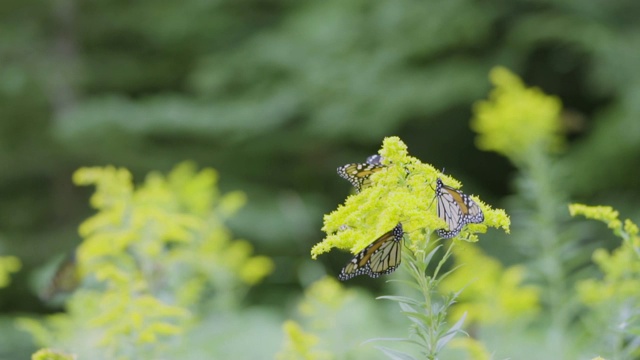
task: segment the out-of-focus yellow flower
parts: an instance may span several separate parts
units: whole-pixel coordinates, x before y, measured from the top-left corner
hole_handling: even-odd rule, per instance
[[[270,274],[273,270],[275,266],[272,260],[265,256],[254,256],[245,261],[240,270],[240,279],[245,283],[249,285],[254,285],[259,283],[265,277]]]
[[[458,348],[466,350],[468,354],[467,360],[489,360],[492,358],[491,354],[484,345],[484,344],[477,340],[473,338],[469,337],[458,337],[451,340],[449,347],[453,348]]]
[[[570,204],[569,209],[572,216],[582,215],[588,218],[604,222],[613,232],[617,236],[623,239],[623,244],[610,252],[604,249],[598,249],[594,251],[592,258],[605,276],[601,279],[588,279],[578,282],[576,286],[579,297],[584,304],[591,307],[610,302],[615,303],[631,299],[640,299],[640,252],[638,230],[638,226],[628,219],[623,222],[619,219],[619,213],[609,206],[589,206],[581,204]]]
[[[58,351],[50,349],[41,349],[32,355],[32,360],[75,360],[77,356],[68,354]]]
[[[539,311],[539,305],[540,289],[530,285],[522,285],[524,274],[524,267],[514,266],[505,269],[497,260],[486,255],[474,244],[460,242],[453,247],[456,265],[461,266],[442,280],[439,288],[441,292],[446,293],[458,292],[463,289],[451,311],[451,318],[457,320],[467,311],[467,322],[496,323],[511,320],[516,317],[529,316]]]
[[[86,293],[84,297],[79,299],[73,298],[72,301],[77,302],[71,306],[82,306],[81,303],[85,302],[88,295],[96,298],[91,301],[96,303],[97,307],[102,312],[91,320],[91,326],[107,329],[101,340],[101,345],[113,348],[120,346],[122,341],[126,339],[138,344],[155,343],[160,336],[175,335],[185,331],[184,323],[190,316],[189,311],[179,306],[169,305],[150,295],[137,295],[135,290],[124,287],[114,287],[103,293]],[[144,284],[132,285],[140,289]]]
[[[277,359],[333,359],[337,357],[330,353],[316,349],[319,343],[328,348],[325,336],[318,336],[314,334],[332,333],[337,332],[336,325],[340,320],[339,315],[345,308],[346,302],[353,302],[355,297],[354,291],[344,287],[336,279],[326,276],[312,284],[304,291],[304,296],[298,307],[302,322],[310,333],[305,333],[301,325],[290,320],[286,321],[284,325],[285,333],[285,343],[283,349],[278,355]]]
[[[623,243],[621,246],[615,249],[611,253],[604,249],[597,249],[593,254],[593,260],[604,274],[604,278],[600,279],[589,279],[583,280],[577,283],[576,287],[579,297],[584,304],[590,306],[594,306],[611,301],[616,302],[631,298],[640,299],[640,259],[636,253],[629,244]]]
[[[185,162],[178,165],[166,176],[156,172],[150,173],[142,186],[135,189],[130,172],[112,167],[98,168],[81,168],[74,175],[74,181],[81,185],[96,185],[96,192],[92,197],[92,204],[100,211],[80,225],[80,233],[85,239],[78,252],[82,273],[99,274],[103,280],[116,281],[127,280],[126,272],[138,266],[130,254],[156,259],[166,267],[166,262],[157,258],[169,255],[171,261],[190,261],[192,265],[201,264],[203,270],[213,275],[222,271],[232,274],[247,285],[254,285],[274,270],[273,262],[265,257],[252,257],[253,248],[247,241],[233,241],[223,222],[246,203],[246,195],[237,191],[221,195],[217,189],[218,173],[213,169],[198,170],[193,162]],[[117,271],[106,271],[101,261],[111,256],[122,256]],[[123,263],[127,265],[127,269],[122,269]],[[175,246],[178,242],[184,246]]]
[[[569,209],[571,216],[582,215],[587,218],[601,221],[607,224],[608,228],[615,230],[619,229],[622,223],[619,219],[619,212],[615,210],[609,206],[586,206],[588,205],[574,203],[569,205]]]
[[[246,202],[246,196],[240,192],[220,194],[217,187],[218,173],[211,168],[198,171],[194,163],[186,162],[175,167],[167,176],[153,171],[140,186],[134,186],[130,171],[113,167],[79,169],[73,176],[75,183],[81,185],[93,185],[97,188],[90,201],[97,213],[82,223],[78,232],[85,239],[76,251],[80,277],[87,281],[68,300],[66,314],[47,318],[45,327],[27,319],[20,321],[22,327],[33,334],[44,346],[61,345],[78,333],[104,347],[118,358],[139,358],[131,353],[131,344],[144,345],[156,344],[187,329],[191,313],[190,308],[203,300],[202,295],[207,290],[213,290],[218,305],[235,305],[248,286],[258,283],[274,269],[272,260],[263,256],[255,256],[252,245],[247,241],[234,239],[224,222]]]
[[[335,311],[341,307],[349,298],[350,290],[345,289],[338,281],[330,277],[325,277],[315,282],[305,290],[305,299],[299,304],[300,313],[305,316],[311,317],[318,314],[320,312],[319,308],[327,308]]]
[[[10,282],[10,274],[19,271],[21,267],[21,262],[17,257],[13,256],[2,256],[0,259],[0,288],[6,287]]]
[[[298,307],[300,315],[306,320],[306,324],[315,331],[322,331],[335,327],[336,319],[337,314],[342,310],[346,303],[353,301],[354,297],[353,291],[344,287],[342,284],[335,279],[327,276],[315,282],[306,289],[303,298]]]
[[[125,201],[131,197],[133,190],[132,175],[128,170],[123,168],[117,169],[111,165],[103,168],[97,167],[82,168],[76,171],[73,175],[73,182],[77,185],[87,185],[96,184],[96,191],[92,196],[90,202],[93,207],[99,209]]]
[[[283,328],[285,335],[285,341],[283,350],[276,355],[276,359],[281,360],[328,360],[333,358],[329,353],[318,351],[313,348],[319,343],[319,338],[313,334],[307,333],[294,321],[289,320],[284,323]]]
[[[613,232],[617,236],[623,239],[638,255],[640,258],[640,239],[638,226],[629,219],[625,219],[623,223],[619,218],[619,213],[610,206],[591,206],[575,203],[569,205],[569,211],[572,216],[582,215],[587,218],[597,220],[605,223]]]
[[[474,116],[471,122],[471,128],[479,134],[476,140],[477,147],[483,150],[495,151],[504,155],[517,163],[534,147],[541,147],[545,150],[556,150],[561,147],[563,139],[559,134],[561,124],[559,118],[562,106],[561,101],[556,97],[547,95],[537,88],[527,88],[517,76],[505,68],[496,66],[490,73],[490,78],[495,87],[489,95],[489,100],[476,102],[474,109]]]
[[[312,248],[311,254],[313,259],[333,248],[346,249],[356,254],[381,235],[392,229],[401,221],[408,244],[412,250],[423,248],[420,244],[425,241],[425,235],[447,226],[436,214],[435,187],[437,177],[443,178],[448,185],[460,187],[460,183],[449,176],[440,173],[431,165],[422,163],[416,158],[409,156],[406,145],[397,137],[389,137],[384,139],[380,153],[384,159],[385,168],[371,175],[372,185],[359,193],[348,197],[344,205],[340,205],[338,209],[325,216],[322,230],[327,233],[327,237]],[[485,220],[480,224],[468,224],[458,237],[472,241],[477,241],[476,233],[484,233],[488,227],[502,228],[507,232],[511,221],[502,209],[495,210],[474,196],[473,197],[485,214]]]

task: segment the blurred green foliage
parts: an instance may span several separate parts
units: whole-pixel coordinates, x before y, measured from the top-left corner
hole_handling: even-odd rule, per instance
[[[10,278],[11,274],[16,272],[20,270],[21,266],[21,262],[17,257],[13,256],[4,256],[0,258],[0,288],[7,287],[10,283]]]
[[[297,320],[288,320],[283,324],[284,336],[282,347],[274,359],[282,360],[305,359],[313,360],[328,359],[370,359],[380,357],[380,353],[371,346],[361,344],[365,339],[373,337],[384,332],[395,331],[398,335],[402,323],[399,318],[393,316],[396,311],[388,304],[376,303],[370,294],[341,285],[337,279],[326,277],[313,283],[306,289],[303,297],[299,301],[292,316]],[[367,319],[367,328],[362,328],[362,319]]]
[[[377,149],[383,136],[400,135],[418,157],[460,177],[470,191],[507,210],[514,224],[511,238],[493,231],[482,244],[487,254],[510,266],[517,262],[538,269],[526,279],[539,280],[550,274],[564,274],[555,287],[574,284],[581,276],[596,273],[589,256],[594,247],[615,248],[615,244],[602,242],[604,230],[587,223],[567,227],[566,203],[569,199],[587,203],[610,204],[632,219],[638,219],[640,152],[640,51],[640,3],[631,0],[589,2],[570,0],[508,1],[481,3],[468,0],[395,2],[343,0],[293,2],[285,0],[130,2],[25,1],[7,0],[0,2],[0,168],[0,255],[17,255],[23,267],[0,292],[0,327],[6,336],[0,340],[0,358],[27,358],[34,350],[28,337],[10,330],[16,313],[40,314],[54,310],[36,297],[52,263],[81,243],[76,227],[89,215],[88,190],[73,187],[71,173],[80,166],[125,166],[137,177],[150,171],[165,171],[188,158],[222,173],[221,190],[243,189],[250,201],[228,224],[232,231],[275,262],[275,272],[261,284],[246,290],[246,305],[261,305],[233,316],[211,316],[243,328],[257,319],[250,332],[261,335],[281,320],[276,314],[293,301],[300,287],[308,285],[326,273],[335,274],[347,257],[331,256],[314,262],[308,258],[309,248],[321,238],[321,216],[346,194],[349,185],[335,177],[335,167],[367,157]],[[562,99],[561,129],[567,139],[563,154],[556,154],[548,169],[536,174],[552,178],[539,183],[496,155],[476,151],[468,124],[474,100],[484,98],[489,87],[486,75],[494,65],[504,65],[533,85]],[[539,256],[539,240],[554,239],[562,254],[550,266]],[[510,342],[517,353],[535,353],[543,336],[533,331],[527,344]],[[218,334],[218,346],[232,348],[234,343],[203,320],[200,332]],[[540,193],[546,196],[546,211],[535,211]],[[542,294],[543,310],[549,305],[548,293]],[[274,354],[281,342],[274,344],[264,343]],[[377,289],[381,283],[361,282]]]
[[[466,313],[467,326],[476,322],[483,323],[509,323],[520,317],[532,317],[540,312],[539,298],[541,290],[539,286],[520,284],[525,281],[526,269],[521,265],[517,265],[504,269],[498,261],[486,255],[474,244],[461,242],[452,249],[455,257],[455,265],[460,268],[453,272],[440,283],[440,291],[447,293],[455,293],[463,289],[451,311],[450,318],[454,321],[460,318]]]

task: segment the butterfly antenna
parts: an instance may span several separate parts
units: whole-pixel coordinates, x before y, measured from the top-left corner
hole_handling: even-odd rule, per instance
[[[431,188],[434,192],[434,197],[433,197],[431,202],[430,202],[428,207],[427,210],[428,211],[430,209],[437,197],[436,190],[432,185],[433,184],[429,183],[429,187],[431,187]]]

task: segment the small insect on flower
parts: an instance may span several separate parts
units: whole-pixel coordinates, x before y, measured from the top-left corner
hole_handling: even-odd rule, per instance
[[[339,279],[344,281],[360,275],[368,275],[373,278],[377,278],[381,275],[393,273],[400,264],[401,260],[401,243],[404,233],[402,224],[398,223],[394,228],[381,236],[356,255],[342,270],[339,275]]]
[[[337,168],[337,172],[339,176],[347,180],[356,188],[356,192],[359,192],[363,189],[371,185],[370,175],[384,168],[386,166],[381,163],[382,159],[381,155],[373,155],[368,157],[365,163],[351,163]]]
[[[58,266],[53,276],[50,280],[47,286],[39,295],[42,300],[46,301],[50,301],[55,297],[60,294],[73,292],[80,285],[80,281],[78,271],[78,266],[76,252],[74,251],[63,260]]]
[[[438,229],[437,234],[443,238],[451,238],[457,236],[465,224],[474,223],[482,223],[484,220],[484,215],[479,205],[467,195],[458,190],[446,185],[438,177],[435,191],[437,200],[437,215],[446,222],[448,226],[448,230],[444,229]]]

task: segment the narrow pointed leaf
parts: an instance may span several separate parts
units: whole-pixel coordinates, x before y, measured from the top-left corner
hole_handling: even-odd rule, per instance
[[[367,344],[367,343],[385,341],[396,342],[402,342],[407,343],[414,344],[418,346],[423,346],[421,343],[409,338],[371,338],[373,339],[368,339],[360,344],[362,345]]]
[[[419,291],[421,291],[421,289],[418,284],[417,284],[414,282],[405,280],[395,279],[391,279],[393,280],[388,280],[388,282],[395,282],[403,284],[415,289]]]
[[[423,314],[415,312],[403,311],[402,313],[408,317],[411,321],[417,325],[424,331],[428,331],[428,328],[431,323],[431,318]]]
[[[389,358],[393,360],[417,360],[417,359],[410,355],[399,351],[384,347],[376,347],[376,348],[384,353]]]
[[[422,305],[421,304],[420,302],[414,299],[408,297],[402,296],[380,296],[375,299],[385,299],[395,301],[401,303],[410,304],[418,306]]]
[[[455,271],[463,266],[464,265],[458,265],[454,267],[453,268],[446,272],[438,278],[438,281],[440,281],[442,280]]]
[[[428,254],[424,261],[424,263],[428,265],[435,254],[439,249],[443,245],[438,245]]]
[[[417,313],[417,311],[412,307],[408,304],[403,302],[400,302],[399,305],[403,312],[408,313]]]
[[[443,337],[438,340],[436,347],[436,352],[440,352],[449,341],[453,339],[458,332],[463,332],[461,329],[467,314],[466,311],[461,318],[461,319],[456,322],[447,332]]]

